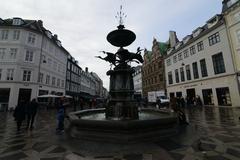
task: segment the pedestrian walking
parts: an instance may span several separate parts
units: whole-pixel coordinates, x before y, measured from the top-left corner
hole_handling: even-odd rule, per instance
[[[20,100],[20,101],[16,107],[14,111],[13,115],[17,124],[17,131],[19,132],[23,121],[25,120],[25,105],[26,103],[22,100]]]
[[[65,110],[62,99],[60,99],[58,103],[57,110],[57,117],[58,125],[57,123],[56,133],[58,134],[62,134],[64,131],[64,122]]]
[[[33,126],[36,114],[37,114],[38,104],[36,100],[37,99],[33,99],[30,103],[27,104],[26,110],[27,120],[27,124],[26,129],[29,129],[29,127],[31,131],[34,127],[35,126]]]
[[[159,97],[157,97],[156,104],[157,108],[159,109],[161,106],[161,101]]]
[[[181,96],[180,101],[182,109],[183,108],[185,107],[185,101],[183,96]]]
[[[173,97],[169,100],[171,100],[170,103],[170,105],[172,109],[177,115],[179,122],[180,125],[187,125],[188,123],[186,119],[186,117],[184,111],[179,107],[181,106],[177,105],[177,98],[175,97]]]

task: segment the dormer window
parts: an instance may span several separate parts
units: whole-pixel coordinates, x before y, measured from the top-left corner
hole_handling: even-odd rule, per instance
[[[193,33],[193,37],[196,37],[204,30],[200,27],[198,28],[191,33]]]
[[[12,26],[13,25],[22,25],[23,24],[23,20],[20,18],[13,18]]]
[[[216,24],[219,20],[219,15],[217,15],[213,17],[207,21],[207,27],[210,28]]]
[[[182,44],[182,42],[178,42],[176,46],[175,47],[176,49],[180,47]]]
[[[183,43],[185,44],[190,40],[191,36],[189,35],[187,35],[187,36],[183,38]]]

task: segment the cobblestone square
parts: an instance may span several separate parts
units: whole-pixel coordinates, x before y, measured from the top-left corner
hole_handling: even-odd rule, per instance
[[[55,135],[56,121],[56,110],[40,110],[37,115],[36,120],[35,127],[32,131],[24,129],[25,122],[19,134],[16,130],[16,125],[12,115],[12,113],[0,113],[1,124],[0,125],[0,160],[54,160],[71,159],[90,160],[94,159],[101,160],[183,160],[199,160],[203,159],[216,160],[238,160],[240,153],[240,122],[239,117],[240,113],[240,109],[238,108],[202,107],[204,108],[193,108],[184,110],[190,123],[188,126],[180,126],[178,135],[169,139],[167,139],[154,143],[147,142],[138,144],[115,144],[100,142],[83,141],[72,139],[65,133],[61,135]],[[67,119],[65,119],[66,127],[68,124]]]

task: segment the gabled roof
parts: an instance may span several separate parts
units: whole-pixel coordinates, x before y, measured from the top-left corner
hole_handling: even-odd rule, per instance
[[[160,53],[161,55],[165,55],[166,54],[169,47],[169,44],[167,43],[162,42],[158,42]]]

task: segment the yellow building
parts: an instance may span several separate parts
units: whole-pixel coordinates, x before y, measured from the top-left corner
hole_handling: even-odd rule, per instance
[[[226,25],[227,33],[231,50],[234,66],[235,71],[239,85],[240,79],[240,1],[238,0],[223,0],[223,4],[222,13],[224,16],[225,21]]]

